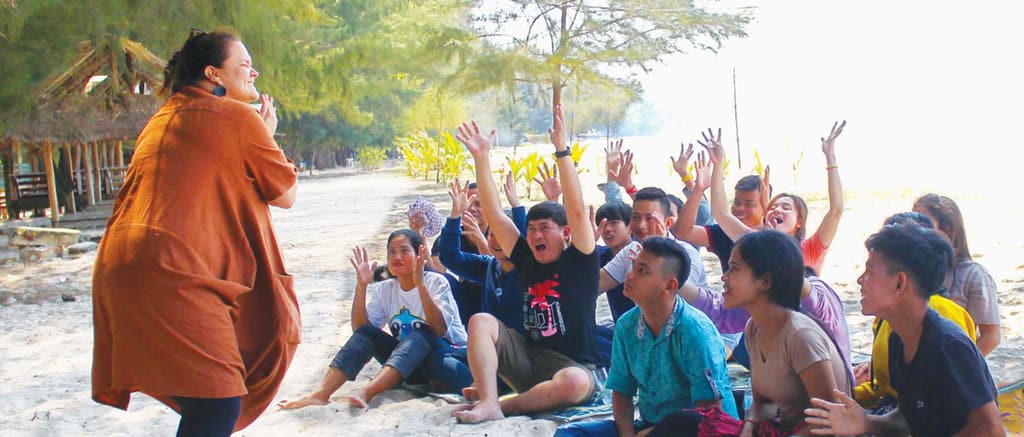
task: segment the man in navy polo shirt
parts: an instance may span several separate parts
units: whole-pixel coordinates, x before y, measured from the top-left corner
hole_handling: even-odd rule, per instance
[[[947,435],[980,436],[1005,436],[996,404],[997,393],[985,361],[975,345],[958,326],[927,307],[928,298],[938,291],[951,263],[953,252],[948,242],[932,230],[913,225],[890,225],[868,238],[865,244],[869,252],[864,273],[860,276],[862,312],[866,315],[875,315],[888,321],[892,329],[889,344],[891,382],[899,397],[898,409],[884,416],[867,415],[857,402],[844,394],[836,393],[843,403],[838,404],[815,398],[811,403],[817,407],[807,409],[807,423],[818,427],[813,433],[840,435],[898,433],[926,436]]]

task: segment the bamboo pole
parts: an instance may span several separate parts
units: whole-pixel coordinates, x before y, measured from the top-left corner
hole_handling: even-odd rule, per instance
[[[57,198],[56,181],[52,157],[52,145],[50,140],[44,140],[43,145],[43,156],[44,166],[46,171],[49,201],[52,227],[56,228],[59,221],[60,212]]]
[[[16,164],[20,164],[23,162],[21,142],[15,138],[12,143],[13,143],[13,151],[14,159]]]
[[[734,118],[736,133],[737,159],[739,169],[742,169],[742,156],[740,146],[740,136],[738,122],[738,107],[737,103],[736,80],[736,73],[734,68],[733,71],[733,80],[734,102]]]
[[[117,166],[120,167],[125,167],[124,158],[123,145],[123,141],[118,140],[116,144],[116,157],[115,155]]]

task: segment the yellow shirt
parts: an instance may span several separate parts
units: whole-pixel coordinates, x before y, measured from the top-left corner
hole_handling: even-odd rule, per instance
[[[870,408],[878,406],[879,399],[887,395],[891,396],[895,399],[898,397],[890,382],[888,362],[888,345],[891,328],[887,321],[877,318],[874,327],[875,334],[872,349],[872,360],[871,365],[873,376],[873,381],[867,381],[854,388],[854,397],[858,403],[865,407]],[[962,307],[953,301],[936,294],[929,299],[929,306],[941,316],[960,326],[972,341],[976,341],[976,325],[970,314]]]

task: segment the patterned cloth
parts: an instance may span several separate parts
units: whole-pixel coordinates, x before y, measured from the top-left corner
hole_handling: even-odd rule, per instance
[[[409,205],[407,215],[411,217],[418,214],[422,215],[425,223],[423,228],[420,232],[425,238],[432,238],[438,235],[444,223],[444,219],[437,209],[435,205],[424,197],[419,197]]]

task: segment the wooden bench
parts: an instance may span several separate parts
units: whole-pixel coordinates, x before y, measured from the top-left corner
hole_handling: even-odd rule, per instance
[[[111,196],[116,196],[123,184],[125,179],[128,167],[106,167],[101,169],[104,181],[104,185],[107,193]]]
[[[47,179],[45,173],[23,173],[11,175],[10,193],[14,195],[7,199],[17,216],[22,212],[45,209],[50,207]]]

